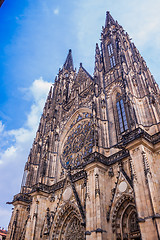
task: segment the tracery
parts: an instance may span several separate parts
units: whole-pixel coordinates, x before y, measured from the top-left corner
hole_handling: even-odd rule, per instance
[[[62,150],[61,160],[63,167],[68,168],[69,166],[76,167],[83,163],[83,158],[92,152],[92,150],[94,139],[94,132],[92,127],[92,123],[90,119],[86,119],[90,116],[87,112],[84,119],[80,114],[74,123],[71,124],[71,129],[67,137],[63,146],[63,152]]]

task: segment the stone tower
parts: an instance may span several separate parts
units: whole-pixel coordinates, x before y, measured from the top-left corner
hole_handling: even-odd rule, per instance
[[[8,240],[93,240],[152,240],[160,239],[160,144],[160,94],[159,89],[144,60],[135,46],[131,41],[128,35],[107,11],[105,26],[102,30],[101,39],[101,48],[96,43],[94,76],[90,75],[81,64],[77,73],[73,64],[71,49],[63,66],[60,70],[48,95],[35,139],[26,164],[20,193],[14,196],[12,203],[14,207],[8,230]]]

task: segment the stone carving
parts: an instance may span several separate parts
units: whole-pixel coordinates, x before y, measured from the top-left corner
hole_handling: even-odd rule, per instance
[[[64,169],[62,169],[60,174],[60,178],[63,178],[64,176]]]
[[[147,157],[145,151],[142,151],[142,155],[143,161],[144,171],[147,184],[148,182],[148,176],[152,177],[152,176],[150,168]]]
[[[95,177],[95,196],[101,195],[100,194],[99,181],[99,176],[96,172]]]
[[[54,202],[55,200],[55,194],[53,193],[51,193],[50,200],[50,202]]]
[[[90,200],[90,195],[89,182],[88,177],[89,179],[89,174],[86,179],[86,199]]]
[[[130,159],[130,164],[131,174],[133,181],[137,181],[137,177],[134,165],[132,158],[130,156],[129,161]]]
[[[84,229],[81,224],[79,220],[79,218],[78,220],[75,216],[69,224],[67,228],[67,230],[65,236],[65,240],[82,240],[86,239],[84,237]]]
[[[43,234],[45,235],[49,235],[51,224],[51,219],[50,210],[51,209],[47,208],[46,213],[46,218],[44,228]]]
[[[108,171],[108,175],[111,177],[115,176],[114,175],[113,168],[111,166]]]

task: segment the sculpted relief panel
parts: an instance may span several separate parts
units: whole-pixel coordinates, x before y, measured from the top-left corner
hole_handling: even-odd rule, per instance
[[[67,230],[66,228],[65,240],[84,240],[84,230],[78,218],[74,217],[70,222],[68,225]]]

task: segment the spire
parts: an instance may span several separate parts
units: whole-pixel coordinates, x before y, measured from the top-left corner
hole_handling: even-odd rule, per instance
[[[109,11],[107,11],[106,14],[106,18],[105,27],[108,27],[106,26],[111,25],[116,24],[115,20],[114,20]]]
[[[69,49],[69,53],[68,54],[65,62],[63,66],[64,69],[67,70],[71,71],[74,70],[73,62],[72,53],[71,49]]]

